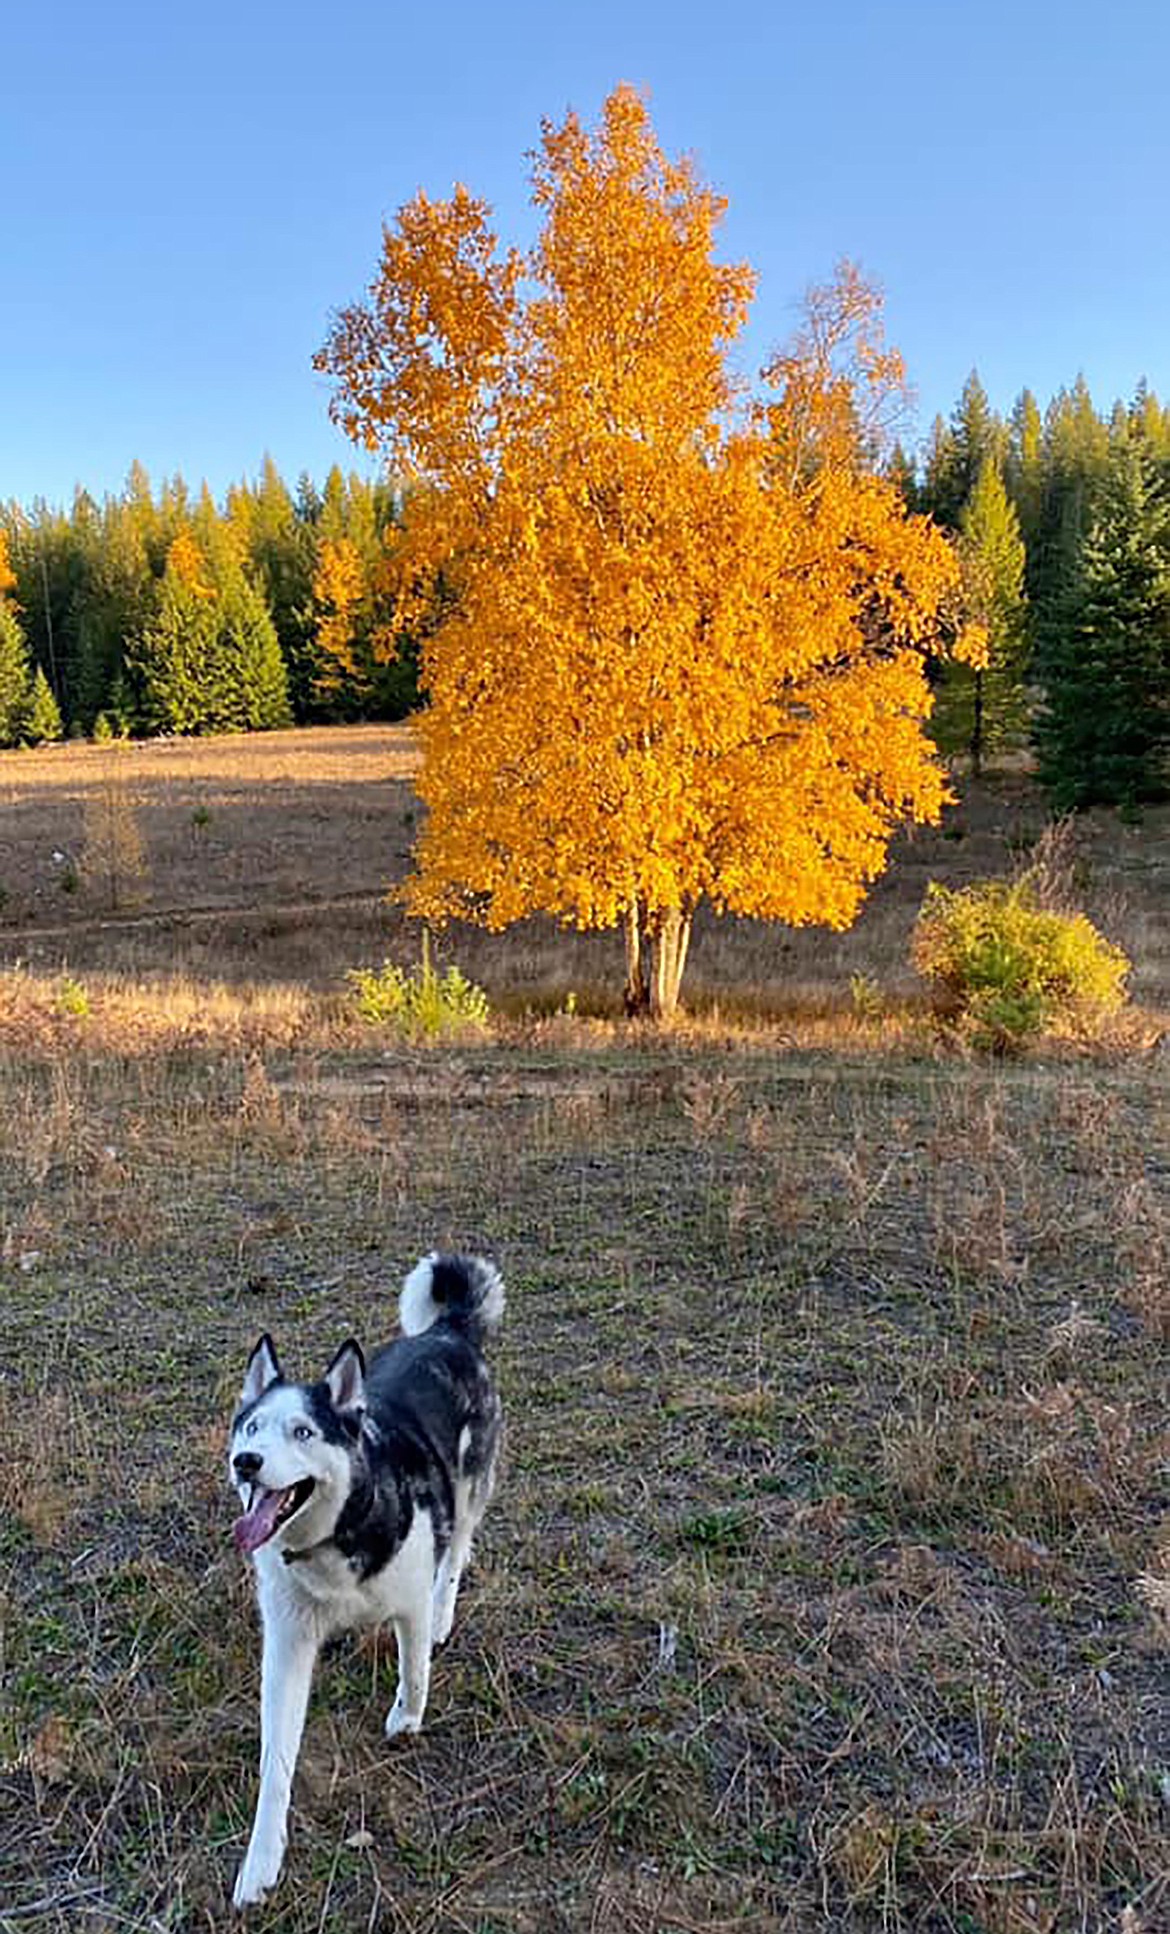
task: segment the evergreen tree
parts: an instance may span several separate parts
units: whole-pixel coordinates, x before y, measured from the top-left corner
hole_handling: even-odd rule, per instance
[[[1132,427],[1145,441],[1151,453],[1157,461],[1164,464],[1170,461],[1170,410],[1164,409],[1144,378],[1138,384],[1128,415]]]
[[[317,668],[312,609],[312,584],[316,552],[314,520],[301,515],[270,457],[265,456],[258,485],[242,489],[229,500],[229,515],[246,523],[249,578],[262,594],[274,624],[287,671],[290,701],[298,718],[310,716]]]
[[[322,512],[321,496],[314,481],[307,472],[301,472],[298,477],[295,505],[297,518],[304,525],[314,527],[319,523]]]
[[[99,713],[117,714],[120,731],[130,731],[137,721],[137,706],[127,666],[127,643],[140,632],[151,606],[155,583],[149,555],[153,506],[145,510],[141,499],[127,493],[121,500],[107,499],[103,506],[82,596],[74,621],[76,644],[71,712],[73,719],[89,733]]]
[[[68,691],[70,680],[70,616],[83,567],[77,543],[68,518],[38,498],[28,515],[20,517],[12,533],[11,564],[17,581],[15,595],[21,616],[21,625],[33,666],[43,664],[55,691]]]
[[[1028,388],[1021,392],[1011,413],[1004,470],[1005,486],[1016,511],[1026,552],[1030,553],[1038,541],[1044,500],[1045,478],[1044,434],[1043,421],[1036,399]]]
[[[987,636],[987,664],[977,668],[953,662],[944,666],[935,712],[937,741],[944,750],[963,749],[970,754],[974,774],[980,775],[985,754],[1024,743],[1026,732],[1025,686],[1026,644],[1024,579],[1025,555],[1018,520],[994,461],[986,461],[961,517],[958,545],[963,581],[963,600],[967,619],[983,627]]]
[[[1075,568],[1043,661],[1045,704],[1037,735],[1041,774],[1059,808],[1082,807],[1098,802],[1128,805],[1165,794],[1170,736],[1170,501],[1144,439],[1131,435],[1113,446],[1098,494],[1098,507],[1079,549]]]
[[[190,528],[192,520],[191,495],[189,487],[181,474],[177,473],[165,481],[161,488],[156,523],[160,537],[168,548],[183,531]]]
[[[38,668],[32,681],[29,700],[23,724],[23,737],[27,743],[36,744],[59,740],[62,736],[62,720],[58,704],[42,668]]]
[[[286,672],[275,627],[262,596],[240,574],[219,599],[213,648],[216,689],[222,696],[217,710],[208,709],[202,730],[267,730],[289,725],[292,721]]]
[[[373,486],[357,475],[346,477],[336,465],[327,478],[316,524],[316,563],[311,587],[314,665],[311,716],[329,720],[405,716],[418,702],[418,644],[414,638],[395,632],[392,622],[393,601],[386,593],[388,550],[400,520],[401,501],[388,486]],[[435,599],[437,611],[441,594],[436,584]]]
[[[1034,535],[1028,545],[1027,580],[1033,657],[1041,664],[1060,646],[1061,636],[1067,630],[1081,553],[1109,457],[1109,431],[1094,407],[1083,377],[1079,376],[1071,391],[1062,389],[1049,403],[1044,419],[1042,499]]]
[[[954,479],[957,463],[957,457],[954,433],[940,414],[934,417],[926,444],[923,462],[923,478],[920,496],[923,510],[945,522],[941,506],[950,505],[955,494]]]
[[[104,711],[97,716],[105,719],[110,735],[124,738],[132,735],[138,726],[141,713],[139,697],[128,662],[112,679]]]
[[[976,370],[971,371],[948,429],[936,418],[928,451],[922,505],[948,530],[958,530],[962,513],[973,492],[980,473],[989,462],[1002,467],[1007,445],[1003,425],[993,411]]]
[[[322,494],[319,526],[322,537],[336,541],[348,535],[349,515],[345,477],[339,465],[335,463],[327,474]]]
[[[140,635],[133,661],[142,686],[145,717],[151,729],[186,734],[271,728],[291,723],[286,674],[275,630],[261,595],[249,584],[235,559],[232,544],[221,532],[215,537],[226,582],[217,583],[207,557],[189,530],[174,540],[151,615]],[[201,505],[201,523],[209,529],[205,505]]]
[[[144,467],[136,460],[131,466],[121,498],[121,506],[136,541],[140,544],[153,577],[161,577],[165,569],[167,550],[177,531],[173,518],[165,514],[162,505],[156,506],[150,478]]]
[[[913,512],[919,509],[919,491],[916,466],[913,459],[899,439],[894,445],[889,457],[883,468],[883,473],[897,489],[907,509]]]
[[[204,729],[209,700],[208,674],[213,659],[216,628],[216,594],[206,577],[206,563],[190,535],[179,534],[170,548],[166,570],[156,589],[150,611],[132,647],[131,660],[141,688],[144,723],[151,732],[194,733]],[[218,695],[213,692],[209,699],[214,706]]]
[[[9,599],[0,594],[0,747],[12,747],[22,740],[31,692],[31,680],[28,650],[15,608]]]

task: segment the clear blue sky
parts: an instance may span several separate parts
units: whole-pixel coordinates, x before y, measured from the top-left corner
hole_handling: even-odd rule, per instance
[[[750,0],[697,7],[684,0],[455,0],[431,7],[377,0],[204,0],[192,8],[130,0],[7,0],[0,24],[0,499],[68,501],[76,481],[98,494],[119,489],[132,459],[222,491],[270,452],[289,481],[353,454],[326,418],[327,389],[309,365],[334,308],[360,294],[375,267],[382,221],[420,186],[443,195],[458,178],[492,202],[505,241],[529,239],[525,152],[536,143],[540,120],[573,106],[590,123],[619,79],[645,87],[659,138],[670,153],[687,149],[730,202],[720,253],[750,259],[760,278],[747,347],[757,362],[789,332],[802,290],[848,254],[886,288],[888,336],[903,350],[919,398],[917,431],[951,408],[972,365],[1002,411],[1027,384],[1042,402],[1083,369],[1099,408],[1130,394],[1141,375],[1170,399],[1170,111],[1170,6],[1159,0],[1093,6],[998,0]]]

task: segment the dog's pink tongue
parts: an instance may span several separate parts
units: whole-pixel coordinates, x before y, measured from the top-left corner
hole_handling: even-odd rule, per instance
[[[246,1514],[239,1518],[233,1525],[233,1537],[237,1550],[243,1554],[251,1554],[273,1535],[277,1527],[279,1508],[285,1493],[277,1490],[265,1492]]]

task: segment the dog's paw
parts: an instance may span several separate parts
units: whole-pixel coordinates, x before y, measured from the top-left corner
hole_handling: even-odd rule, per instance
[[[454,1615],[454,1602],[448,1605],[440,1604],[435,1607],[432,1629],[432,1646],[436,1650],[447,1642],[453,1629]]]
[[[417,1734],[421,1729],[423,1713],[410,1713],[400,1699],[396,1700],[386,1717],[385,1726],[385,1735],[389,1739],[405,1734]]]
[[[276,1885],[282,1866],[283,1850],[279,1850],[273,1855],[261,1850],[254,1852],[250,1849],[238,1873],[233,1892],[233,1906],[240,1911],[260,1903],[268,1892]]]

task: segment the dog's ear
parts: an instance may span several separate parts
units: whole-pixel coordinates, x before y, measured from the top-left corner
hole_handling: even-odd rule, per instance
[[[241,1406],[255,1402],[271,1384],[283,1378],[271,1338],[266,1334],[259,1339],[248,1360],[241,1396]]]
[[[365,1386],[365,1366],[361,1349],[355,1340],[349,1339],[337,1352],[325,1373],[325,1381],[333,1407],[340,1411],[360,1408],[364,1402]]]

